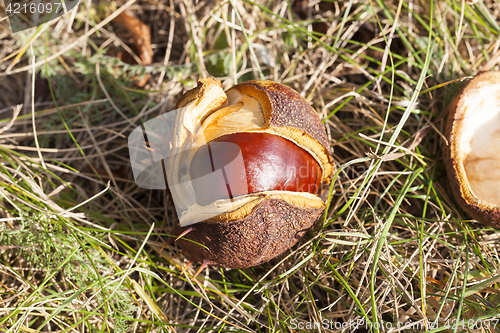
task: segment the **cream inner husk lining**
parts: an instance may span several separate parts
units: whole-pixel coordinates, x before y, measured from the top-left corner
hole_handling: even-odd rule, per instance
[[[500,84],[493,84],[495,85],[484,86],[467,96],[464,104],[467,108],[464,116],[459,145],[460,157],[463,163],[467,179],[473,194],[477,199],[495,204],[500,205]]]

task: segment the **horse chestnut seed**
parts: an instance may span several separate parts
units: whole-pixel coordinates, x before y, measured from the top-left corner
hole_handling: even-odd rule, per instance
[[[186,206],[184,213],[179,216],[180,224],[170,232],[177,237],[176,242],[194,261],[229,268],[251,267],[266,262],[282,253],[295,244],[324,212],[325,204],[319,196],[321,188],[328,184],[333,170],[333,163],[324,126],[313,108],[296,92],[287,86],[269,81],[250,81],[239,84],[224,92],[220,82],[212,78],[204,78],[199,81],[197,87],[183,95],[176,104],[181,111],[176,121],[176,145],[182,157],[169,160],[169,183],[180,184],[186,179],[190,179],[197,203]],[[181,186],[170,186],[175,202],[193,194]],[[220,178],[208,177],[216,171],[222,171]]]
[[[320,185],[321,177],[321,168],[311,155],[290,141],[275,135],[264,133],[237,133],[223,136],[216,139],[199,149],[195,154],[191,162],[191,178],[195,179],[211,173],[216,170],[226,166],[225,171],[238,173],[245,169],[244,177],[238,177],[236,182],[231,182],[230,193],[232,197],[266,191],[288,191],[317,193]],[[214,178],[209,180],[195,188],[199,204],[208,204],[214,199],[223,199],[228,191],[226,183],[216,182]],[[241,152],[244,164],[244,168],[239,168],[239,164],[231,168],[231,163],[236,155],[221,146],[214,145],[213,142],[225,142],[235,144]],[[211,196],[208,200],[201,194],[211,191]],[[212,157],[213,160],[213,169],[210,163],[203,163]]]

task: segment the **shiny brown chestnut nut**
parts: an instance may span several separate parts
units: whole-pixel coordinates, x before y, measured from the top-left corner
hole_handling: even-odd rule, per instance
[[[500,222],[500,72],[485,72],[479,74],[470,81],[459,91],[450,105],[446,133],[448,144],[444,150],[444,159],[451,188],[456,199],[464,211],[479,222],[499,228]]]
[[[191,194],[197,203],[186,205],[179,217],[180,225],[170,232],[178,237],[176,242],[193,261],[229,268],[251,267],[266,262],[282,253],[295,244],[324,212],[325,204],[319,196],[320,189],[329,183],[333,168],[333,163],[324,126],[313,108],[296,92],[287,86],[269,81],[251,81],[239,84],[224,92],[220,82],[212,78],[204,78],[199,81],[197,87],[183,95],[176,105],[181,110],[177,118],[175,147],[179,147],[177,156],[167,161],[169,184],[185,184],[188,178],[195,196],[182,186],[169,186],[175,202],[181,202]],[[219,177],[209,177],[219,171]]]

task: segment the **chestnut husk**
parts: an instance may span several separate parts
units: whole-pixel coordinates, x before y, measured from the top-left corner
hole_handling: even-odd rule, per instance
[[[448,118],[445,135],[448,141],[444,148],[444,160],[451,189],[457,202],[468,215],[479,222],[500,229],[500,203],[498,199],[500,180],[500,174],[490,175],[500,169],[500,157],[488,148],[500,152],[500,145],[495,144],[498,139],[495,128],[489,128],[500,123],[496,118],[500,117],[500,72],[484,72],[477,75],[460,89],[448,107]],[[489,134],[495,135],[490,139]]]
[[[285,200],[272,198],[264,200],[252,210],[250,214],[244,218],[231,221],[204,221],[185,228],[178,226],[172,230],[172,234],[179,235],[188,228],[193,228],[190,232],[176,242],[189,256],[191,260],[228,268],[242,268],[255,266],[266,262],[281,254],[299,241],[308,230],[324,212],[324,208],[299,208],[290,204]]]
[[[192,260],[206,264],[230,268],[241,268],[255,266],[268,261],[292,247],[318,219],[324,212],[326,203],[315,193],[269,189],[236,197],[230,200],[219,200],[204,206],[194,205],[188,209],[187,213],[180,216],[180,225],[175,227],[170,233],[177,237],[176,242]],[[325,130],[318,115],[302,96],[289,87],[270,81],[251,81],[236,85],[224,93],[220,82],[212,78],[200,79],[197,87],[183,95],[177,103],[177,108],[187,108],[179,119],[179,146],[183,145],[182,139],[190,135],[195,135],[194,143],[204,141],[195,139],[202,134],[203,138],[207,144],[217,139],[241,133],[248,133],[278,136],[287,140],[303,150],[314,159],[321,168],[321,188],[327,187],[333,170],[333,162]],[[174,160],[169,168],[175,171],[168,176],[175,177],[179,168]],[[200,222],[191,223],[195,221],[205,214],[207,218]],[[184,193],[172,193],[181,198]],[[192,159],[196,152],[192,152],[188,159]]]

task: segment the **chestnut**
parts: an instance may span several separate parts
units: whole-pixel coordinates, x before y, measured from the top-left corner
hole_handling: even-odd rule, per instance
[[[202,262],[202,266],[212,265],[230,268],[250,267],[266,262],[279,255],[294,245],[325,211],[325,204],[319,196],[322,188],[329,184],[333,168],[333,162],[324,126],[315,110],[294,90],[284,85],[269,81],[249,81],[234,86],[224,93],[220,82],[213,78],[205,78],[198,81],[198,86],[184,94],[176,104],[180,111],[176,121],[174,147],[179,147],[177,155],[166,162],[170,190],[176,203],[190,196],[194,190],[195,203],[187,204],[179,218],[180,224],[170,232],[177,237],[176,242],[190,257],[192,261]],[[191,190],[177,184],[185,184],[187,179],[192,186]],[[220,176],[208,177],[218,171]]]
[[[222,199],[229,190],[231,197],[266,191],[285,191],[306,192],[317,194],[320,185],[322,172],[318,162],[307,152],[293,143],[279,136],[265,133],[236,133],[223,136],[215,139],[198,150],[191,161],[191,179],[199,178],[225,166],[231,166],[225,168],[226,173],[233,171],[240,174],[243,169],[245,170],[244,177],[238,177],[235,182],[231,182],[231,187],[227,190],[226,183],[217,182],[213,178],[195,189],[198,196],[198,203],[209,204],[212,199]],[[214,145],[215,142],[235,143],[242,155],[244,167],[229,164],[234,160],[235,155],[231,150],[219,145]],[[201,194],[211,190],[213,195],[209,200]],[[209,163],[202,163],[212,156],[214,167]]]
[[[457,201],[465,212],[481,223],[500,228],[500,83],[500,72],[484,72],[479,74],[462,87],[448,107],[449,111],[446,132],[448,143],[444,148],[444,160],[452,191]]]

